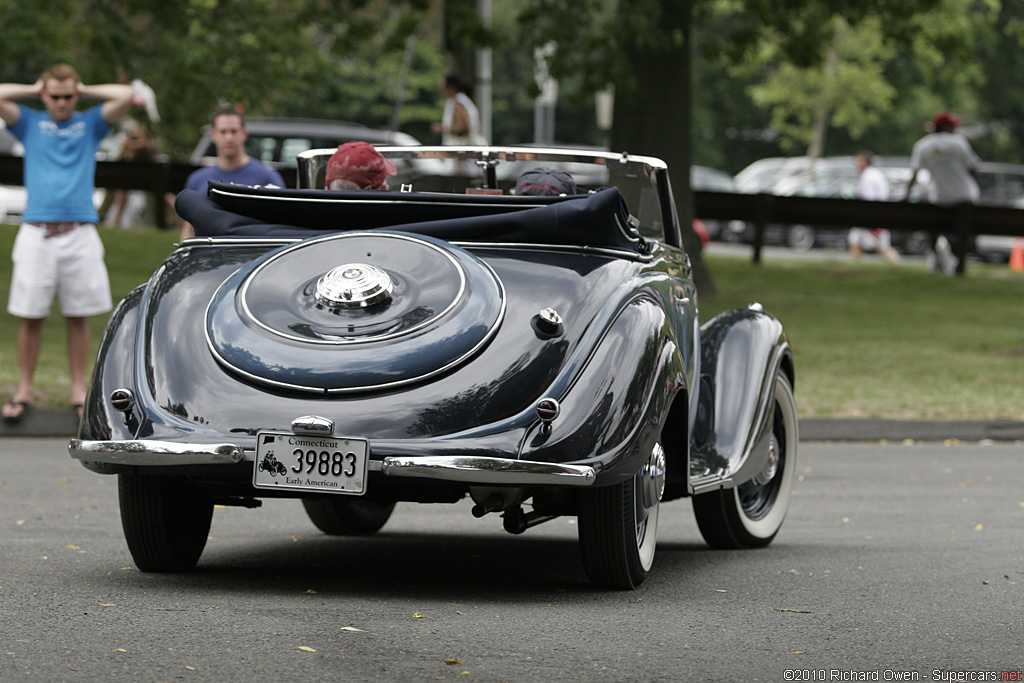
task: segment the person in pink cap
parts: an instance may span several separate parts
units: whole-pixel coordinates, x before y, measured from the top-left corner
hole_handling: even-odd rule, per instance
[[[980,160],[966,138],[956,132],[961,123],[960,119],[948,111],[942,111],[933,116],[932,131],[916,142],[913,148],[910,163],[912,175],[907,186],[905,199],[908,199],[921,169],[928,171],[930,179],[927,189],[927,200],[931,203],[946,206],[977,202],[981,194],[977,180],[977,171]],[[940,235],[936,241],[936,246],[929,258],[932,268],[951,274],[957,268],[951,244],[957,237]]]
[[[342,143],[329,160],[326,171],[325,190],[356,190],[365,189],[390,190],[386,178],[397,173],[396,166],[371,145],[361,141]]]
[[[931,176],[927,194],[929,202],[942,205],[953,205],[966,202],[973,203],[977,201],[980,193],[976,177],[977,170],[980,160],[966,139],[955,131],[962,124],[959,118],[947,111],[941,111],[932,118],[933,131],[914,144],[911,159],[912,176],[906,190],[908,198],[921,168],[927,170]]]

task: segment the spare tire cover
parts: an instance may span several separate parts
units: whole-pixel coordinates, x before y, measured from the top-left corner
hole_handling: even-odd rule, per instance
[[[219,287],[206,312],[206,331],[209,348],[221,364],[255,382],[287,390],[335,393],[388,389],[430,378],[458,366],[483,348],[495,334],[505,314],[505,297],[501,281],[488,265],[471,253],[440,240],[418,235],[382,231],[336,234],[304,241],[269,252],[234,273]]]

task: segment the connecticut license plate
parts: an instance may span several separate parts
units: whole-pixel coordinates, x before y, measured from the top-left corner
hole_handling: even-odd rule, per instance
[[[256,458],[254,468],[253,483],[256,488],[287,490],[299,490],[358,495],[364,493],[365,489],[369,447],[368,440],[359,438],[308,436],[279,432],[260,432],[257,436]]]

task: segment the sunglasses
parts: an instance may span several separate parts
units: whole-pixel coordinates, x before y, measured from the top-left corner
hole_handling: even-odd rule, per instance
[[[71,94],[48,94],[51,99],[59,101],[60,100],[70,100],[76,97],[77,95],[73,93]]]

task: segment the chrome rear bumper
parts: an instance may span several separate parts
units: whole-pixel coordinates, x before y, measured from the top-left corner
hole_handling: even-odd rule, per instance
[[[596,480],[596,473],[591,466],[566,465],[488,457],[454,456],[426,456],[422,457],[384,457],[381,470],[386,475],[400,477],[414,477],[482,484],[507,485],[554,484],[576,486],[588,486]]]
[[[475,484],[521,486],[532,485],[589,486],[596,480],[596,472],[592,467],[583,465],[567,465],[489,457],[463,456],[397,456],[368,462],[370,471],[378,471],[387,476],[430,479]],[[254,461],[254,453],[234,444],[192,444],[151,440],[113,441],[96,441],[73,439],[68,446],[71,457],[83,461],[138,466],[225,465]]]
[[[241,447],[233,444],[193,444],[152,440],[108,441],[95,441],[72,439],[69,444],[69,451],[72,458],[85,461],[129,465],[154,466],[168,466],[202,464],[214,465],[233,464],[253,459],[251,454],[246,454]]]

